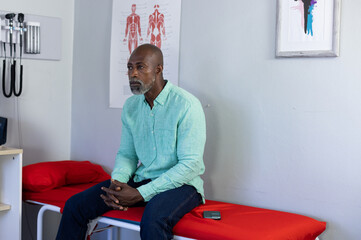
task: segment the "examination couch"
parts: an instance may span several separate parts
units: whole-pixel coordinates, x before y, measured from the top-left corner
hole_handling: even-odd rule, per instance
[[[326,228],[326,223],[309,217],[297,214],[229,203],[210,200],[206,200],[206,203],[194,209],[183,217],[173,229],[175,235],[174,239],[183,240],[190,239],[213,240],[315,240]],[[62,213],[66,200],[75,194],[111,177],[99,165],[93,164],[88,161],[59,161],[57,162],[44,162],[30,165],[23,167],[23,199],[26,203],[41,205],[37,219],[37,240],[42,240],[43,220],[44,211],[52,211]],[[145,207],[131,207],[126,211],[112,210],[92,221],[88,228],[89,235],[97,232],[96,223],[102,223],[111,227],[130,229],[139,232],[139,224]],[[222,219],[216,220],[203,218],[203,211],[220,211]],[[113,238],[111,232],[114,228],[109,228],[108,240]]]

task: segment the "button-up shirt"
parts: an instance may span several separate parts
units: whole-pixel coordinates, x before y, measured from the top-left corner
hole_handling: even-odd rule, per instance
[[[122,122],[121,144],[115,160],[115,166],[111,177],[121,182],[128,182],[130,178],[134,176],[134,181],[138,182],[147,179],[151,179],[152,181],[144,185],[137,188],[145,201],[149,201],[152,197],[161,192],[179,187],[186,184],[194,186],[204,199],[203,181],[200,176],[203,174],[205,169],[203,159],[203,155],[206,137],[205,117],[202,107],[198,99],[186,91],[174,85],[168,81],[163,89],[154,101],[154,105],[152,109],[145,99],[145,95],[135,95],[127,99],[124,105],[121,118]]]

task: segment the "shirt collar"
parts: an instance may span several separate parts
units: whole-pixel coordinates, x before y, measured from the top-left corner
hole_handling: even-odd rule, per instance
[[[164,104],[172,88],[172,85],[170,81],[166,80],[165,81],[167,82],[163,89],[162,90],[159,94],[154,101],[161,105],[165,105]],[[144,102],[147,103],[144,95],[143,94]]]

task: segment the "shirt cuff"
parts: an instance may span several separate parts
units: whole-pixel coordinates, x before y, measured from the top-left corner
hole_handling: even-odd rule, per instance
[[[148,184],[143,185],[137,188],[137,189],[142,196],[145,202],[147,202],[158,193],[153,189],[153,188],[151,184],[152,183],[148,183]]]
[[[128,183],[128,182],[130,178],[124,175],[125,174],[117,173],[112,173],[111,176],[111,178],[120,182],[124,183]]]

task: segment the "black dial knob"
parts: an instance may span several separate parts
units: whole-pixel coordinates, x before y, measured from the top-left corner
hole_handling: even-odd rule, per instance
[[[23,13],[19,13],[18,16],[18,21],[19,23],[23,23],[24,21],[24,14]]]
[[[5,18],[9,20],[12,20],[15,16],[17,14],[13,13],[9,13],[5,15]]]

